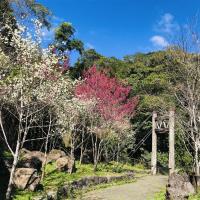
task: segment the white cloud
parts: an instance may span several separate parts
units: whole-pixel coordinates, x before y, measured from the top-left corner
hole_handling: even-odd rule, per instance
[[[179,26],[177,22],[175,20],[173,15],[169,13],[165,13],[157,23],[155,26],[155,31],[156,31],[168,34],[172,34],[178,30],[179,30]]]
[[[150,40],[153,44],[154,46],[159,47],[165,47],[169,45],[168,41],[162,36],[156,35],[152,37],[151,36]]]
[[[64,19],[54,15],[52,17],[52,21],[59,23],[60,23],[64,21]]]
[[[45,28],[42,28],[41,34],[42,32],[42,37],[43,41],[52,41],[54,40],[55,32],[56,29],[59,25],[60,24],[65,21],[64,20],[64,19],[54,15],[51,18],[51,27],[49,31],[47,28],[43,27]]]
[[[52,41],[54,39],[55,31],[55,29],[57,28],[53,27],[49,30],[47,28],[43,28],[41,33],[42,35],[42,39],[45,41]]]
[[[94,49],[94,45],[93,45],[90,43],[86,43],[85,45],[87,49]]]

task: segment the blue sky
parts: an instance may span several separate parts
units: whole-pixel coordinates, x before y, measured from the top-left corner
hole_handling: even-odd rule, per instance
[[[82,40],[85,44],[86,48],[95,48],[100,53],[106,56],[114,56],[118,58],[122,58],[125,55],[133,54],[137,52],[147,52],[162,49],[168,45],[176,36],[181,26],[183,26],[188,23],[190,19],[198,13],[200,6],[200,0],[38,0],[43,4],[49,8],[53,13],[53,26],[51,32],[44,31],[44,35],[47,42],[51,40],[53,29],[60,23],[64,21],[71,22],[77,31],[76,36],[77,38]]]

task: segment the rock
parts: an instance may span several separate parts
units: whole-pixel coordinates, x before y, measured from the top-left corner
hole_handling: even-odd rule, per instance
[[[39,158],[38,160],[38,157],[31,156],[27,158],[25,157],[20,160],[18,164],[18,168],[33,168],[38,170],[39,171],[41,170],[42,166],[42,162]]]
[[[65,185],[63,186],[59,188],[58,187],[58,192],[57,193],[60,198],[65,198],[69,197],[70,191],[70,186],[69,185]]]
[[[47,200],[47,198],[43,195],[39,195],[41,196],[36,196],[32,197],[32,200]]]
[[[47,191],[46,194],[45,194],[38,196],[33,197],[33,199],[31,200],[58,200],[57,193],[57,191]]]
[[[189,195],[195,194],[195,189],[190,180],[189,176],[186,174],[181,175],[176,173],[174,173],[169,176],[169,178],[167,188],[166,199],[171,200],[183,200],[188,199]]]
[[[37,188],[40,182],[40,178],[37,173],[37,170],[32,168],[17,168],[14,174],[14,178],[13,181],[15,188],[23,190],[27,189],[31,191],[35,191]]]
[[[33,157],[38,159],[43,163],[45,159],[45,154],[43,152],[37,151],[30,151],[26,153],[22,156],[22,160],[25,159],[29,159],[33,158]]]
[[[64,151],[56,149],[54,149],[50,151],[47,157],[47,163],[55,161],[62,157],[65,157],[66,155]]]
[[[19,162],[17,166],[19,168],[33,168],[38,170],[39,171],[41,170],[43,162],[44,162],[45,156],[43,152],[37,151],[30,151],[26,149],[23,148],[20,152],[20,158]]]
[[[70,183],[60,187],[58,190],[58,196],[64,198],[68,197],[73,194],[73,191],[79,189],[87,188],[87,187],[96,185],[104,183],[109,183],[113,181],[128,179],[134,178],[134,173],[131,173],[120,176],[113,176],[115,177],[109,176],[102,177],[98,176],[94,176],[81,178],[80,180],[73,181]]]
[[[47,199],[50,200],[57,200],[58,198],[57,193],[58,192],[53,190],[51,191],[47,191]]]
[[[68,167],[69,159],[68,157],[63,157],[58,159],[57,158],[56,164],[56,168],[60,171],[68,171]]]
[[[24,148],[22,148],[20,152],[21,156],[26,155],[24,154],[30,153],[30,151]]]
[[[75,167],[75,162],[74,160],[67,156],[63,157],[62,157],[58,159],[57,158],[56,164],[56,168],[60,171],[64,171],[70,173],[75,172],[76,168]]]

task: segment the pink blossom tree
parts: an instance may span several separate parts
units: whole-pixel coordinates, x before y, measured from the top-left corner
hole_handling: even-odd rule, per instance
[[[131,90],[131,86],[125,86],[119,82],[116,78],[111,78],[106,75],[106,73],[97,70],[96,66],[93,66],[84,73],[84,78],[83,82],[76,87],[75,93],[78,98],[85,100],[89,100],[93,99],[96,101],[96,105],[95,109],[105,120],[116,121],[121,121],[125,118],[130,118],[134,114],[136,107],[138,103],[138,97],[130,97]]]
[[[131,97],[131,86],[125,86],[121,83],[115,78],[112,78],[106,75],[106,73],[98,70],[94,65],[84,73],[84,79],[81,83],[76,86],[75,93],[76,97],[84,101],[88,101],[93,102],[92,106],[88,110],[89,117],[90,123],[89,128],[91,135],[93,154],[94,166],[94,170],[97,170],[97,165],[101,156],[103,149],[106,149],[106,139],[110,134],[114,132],[118,139],[120,147],[120,141],[124,132],[127,134],[130,129],[130,124],[129,120],[133,115],[139,100],[137,96],[135,97]]]

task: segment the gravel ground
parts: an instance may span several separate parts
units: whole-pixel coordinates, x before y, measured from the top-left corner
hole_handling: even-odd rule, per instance
[[[141,178],[140,178],[135,182],[127,184],[115,186],[90,192],[85,194],[82,198],[78,199],[85,200],[149,200],[149,199],[153,200],[153,196],[163,188],[166,186],[167,182],[167,176],[162,176],[160,175],[156,176],[152,176],[148,175],[150,176],[145,176]]]

